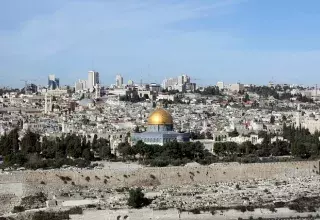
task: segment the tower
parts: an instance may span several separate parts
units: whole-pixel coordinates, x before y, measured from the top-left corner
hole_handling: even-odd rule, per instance
[[[89,71],[88,74],[88,83],[87,88],[90,89],[94,88],[96,84],[99,84],[99,72],[93,71]]]
[[[100,98],[100,86],[101,85],[97,84],[95,86],[95,97],[96,99]]]
[[[58,87],[59,89],[59,78],[56,78],[54,74],[52,74],[48,76],[48,89],[53,90],[57,89]]]
[[[48,111],[47,106],[48,106],[47,99],[47,93],[45,93],[45,113],[46,115]]]
[[[123,77],[119,74],[117,75],[116,76],[116,86],[117,88],[121,88],[123,84]]]
[[[301,124],[301,108],[300,104],[298,104],[296,116],[296,120],[295,125],[296,123],[296,128],[299,128]]]
[[[51,112],[53,108],[52,103],[52,96],[50,96],[49,110]]]

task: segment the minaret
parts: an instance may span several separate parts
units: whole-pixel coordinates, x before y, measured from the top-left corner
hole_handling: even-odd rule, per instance
[[[49,106],[50,106],[49,110],[51,113],[52,109],[52,96],[50,96],[50,102]]]
[[[45,93],[45,113],[46,115],[48,111],[47,106],[48,108],[47,97],[47,93]]]
[[[203,130],[206,130],[207,128],[207,120],[204,120],[203,123]]]
[[[95,89],[95,97],[96,99],[100,98],[100,88],[99,84],[96,84]]]
[[[301,106],[302,105],[298,104],[296,116],[296,128],[299,128],[301,124]]]

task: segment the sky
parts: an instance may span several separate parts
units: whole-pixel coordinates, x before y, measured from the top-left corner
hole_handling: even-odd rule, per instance
[[[126,82],[130,79],[136,82],[152,82],[161,83],[163,79],[176,76],[183,73],[187,74],[197,83],[203,85],[215,84],[219,80],[230,84],[235,82],[265,84],[272,80],[278,83],[293,83],[313,85],[320,82],[320,0],[141,0],[56,0],[52,1],[34,0],[11,0],[9,1],[0,1],[0,86],[24,86],[22,80],[32,80],[37,84],[46,84],[48,74],[54,74],[60,78],[60,84],[72,84],[79,79],[86,79],[88,70],[97,70],[100,74],[100,79],[103,85],[114,83],[116,74],[121,74]]]

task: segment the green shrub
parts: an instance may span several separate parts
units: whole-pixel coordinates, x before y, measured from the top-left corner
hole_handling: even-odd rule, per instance
[[[201,214],[201,211],[198,209],[194,209],[190,211],[194,214]]]
[[[150,174],[150,178],[152,179],[156,179],[156,177],[152,174]]]
[[[247,211],[252,212],[254,211],[254,207],[252,206],[248,206],[246,207]]]
[[[37,195],[27,196],[21,199],[21,201],[20,205],[24,207],[26,209],[32,209],[45,207],[45,203],[47,200],[47,196],[42,192],[38,193],[35,194]]]
[[[152,201],[144,197],[144,193],[143,193],[141,188],[136,188],[138,189],[133,189],[129,190],[129,197],[127,203],[130,207],[137,208],[141,208],[150,204],[151,202]]]
[[[83,211],[81,207],[73,207],[71,208],[70,208],[68,212],[70,214],[68,215],[82,214],[83,214]]]
[[[11,212],[15,213],[24,212],[25,210],[26,209],[22,206],[14,206],[13,211]]]
[[[268,209],[272,212],[275,213],[276,211],[275,207],[273,206],[272,206]]]
[[[32,220],[55,220],[70,219],[67,211],[50,212],[38,211],[40,212],[37,212],[33,213]]]

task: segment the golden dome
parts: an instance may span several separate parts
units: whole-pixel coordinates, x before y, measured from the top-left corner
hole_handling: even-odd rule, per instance
[[[170,113],[165,110],[161,108],[159,108],[150,114],[150,115],[148,119],[148,124],[151,125],[173,125],[173,119]]]

